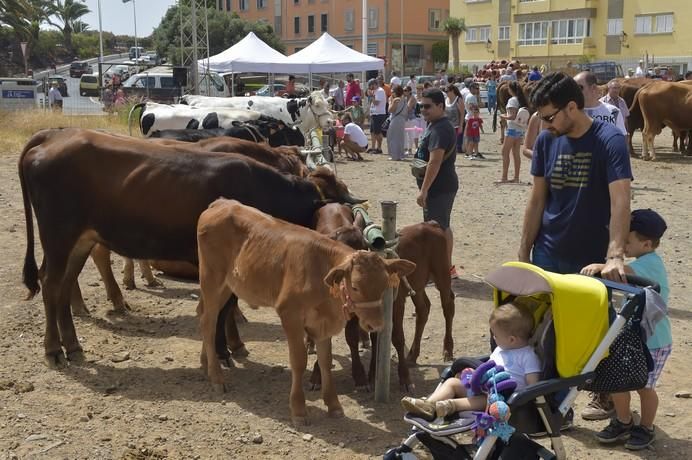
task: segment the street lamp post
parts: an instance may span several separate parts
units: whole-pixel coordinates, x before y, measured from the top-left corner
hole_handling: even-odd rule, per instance
[[[99,40],[100,54],[99,63],[103,63],[103,47],[102,26],[101,4],[101,0],[98,0],[97,6],[98,8],[99,31]]]
[[[126,0],[122,0],[123,3],[127,3],[130,1],[132,1],[133,5],[134,30],[135,52],[135,58],[137,58],[141,57],[139,54],[138,48],[137,29],[136,22],[137,24],[136,17],[136,0]]]

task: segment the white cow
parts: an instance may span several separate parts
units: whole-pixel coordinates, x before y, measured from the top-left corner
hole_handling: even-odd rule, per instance
[[[148,137],[153,131],[169,129],[202,129],[229,128],[233,126],[234,122],[243,122],[256,121],[263,117],[260,112],[252,110],[243,110],[228,108],[193,107],[181,104],[169,105],[150,102],[146,102],[133,107],[130,113],[130,116],[137,107],[143,107],[140,119],[140,129],[143,135]]]
[[[311,130],[319,126],[323,129],[329,129],[333,124],[332,116],[327,102],[320,91],[316,91],[306,98],[289,99],[278,97],[263,97],[259,96],[241,97],[211,97],[195,95],[186,95],[182,98],[185,103],[193,107],[220,108],[228,108],[258,111],[266,116],[283,121],[288,126],[297,126],[307,139]]]

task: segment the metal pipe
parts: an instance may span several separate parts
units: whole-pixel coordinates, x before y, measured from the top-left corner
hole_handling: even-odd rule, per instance
[[[370,247],[377,251],[383,251],[386,247],[386,240],[384,236],[382,228],[374,223],[363,206],[361,205],[354,205],[352,208],[352,213],[355,219],[358,214],[362,216],[365,226],[363,232],[363,236]]]
[[[394,297],[393,288],[387,288],[384,293],[383,302],[384,328],[378,333],[377,342],[376,372],[375,383],[375,402],[389,402],[389,398],[391,355],[391,346],[393,303]],[[393,240],[396,235],[396,213],[397,201],[382,201],[381,204],[384,237],[389,240]]]

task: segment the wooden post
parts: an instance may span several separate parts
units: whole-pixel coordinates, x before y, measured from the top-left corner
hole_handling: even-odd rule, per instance
[[[375,390],[375,402],[389,402],[389,397],[391,357],[391,346],[393,306],[393,289],[388,287],[385,291],[383,300],[384,328],[378,335],[377,342],[377,352]],[[381,201],[382,219],[382,229],[384,237],[387,242],[394,240],[396,233],[396,212],[397,202],[393,201]]]

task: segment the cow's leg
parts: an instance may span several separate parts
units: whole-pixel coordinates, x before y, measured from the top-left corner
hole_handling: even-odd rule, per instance
[[[72,287],[71,292],[70,304],[73,316],[86,316],[91,315],[84,301],[78,281],[77,279]]]
[[[416,316],[416,322],[414,338],[413,337],[412,345],[407,358],[409,365],[415,365],[420,354],[420,345],[425,326],[429,316],[431,303],[423,288],[422,290],[417,291],[412,300],[415,306]]]
[[[202,293],[198,307],[198,312],[203,342],[202,351],[200,357],[202,365],[205,369],[215,391],[221,393],[225,392],[225,386],[220,363],[216,351],[217,322],[222,306],[227,302],[222,293],[223,289],[219,288],[220,284],[215,285],[210,283],[208,289],[202,288]]]
[[[225,335],[228,347],[234,357],[247,357],[249,353],[242,340],[241,340],[237,326],[238,322],[238,314],[242,317],[242,313],[239,308],[238,303],[238,297],[233,293],[224,306],[226,317],[224,324],[225,328]]]
[[[150,260],[138,260],[138,264],[140,268],[141,273],[141,277],[146,280],[146,287],[164,287],[163,283],[157,278],[153,275],[149,261]]]
[[[345,338],[350,351],[352,364],[352,376],[357,390],[366,391],[370,391],[370,385],[362,362],[359,353],[359,341],[362,336],[361,332],[363,331],[360,327],[357,317],[353,317],[346,323],[345,332]]]
[[[393,304],[392,335],[392,343],[397,353],[398,359],[398,371],[399,383],[402,391],[409,393],[413,391],[415,387],[411,381],[405,349],[405,338],[403,326],[406,299],[405,288],[401,285]]]
[[[322,394],[323,400],[328,409],[328,417],[339,418],[344,416],[343,408],[339,402],[332,376],[331,368],[332,362],[331,338],[327,338],[316,342],[318,361],[320,365],[322,384]]]
[[[99,272],[106,289],[107,297],[113,305],[113,310],[122,314],[131,308],[125,300],[112,271],[111,258],[110,256],[111,252],[108,248],[100,244],[96,244],[92,249],[91,256]]]
[[[292,381],[289,400],[292,422],[298,426],[308,424],[305,397],[302,385],[302,377],[307,364],[307,352],[304,341],[304,332],[305,328],[300,315],[294,314],[291,308],[278,308],[278,310],[287,313],[280,315],[282,326],[287,338],[290,363],[292,374]],[[323,386],[326,382],[324,380],[324,369],[322,372]],[[322,364],[321,369],[326,365]],[[326,367],[330,371],[331,367]]]
[[[57,320],[60,300],[59,298],[60,290],[66,263],[66,257],[56,257],[46,251],[42,266],[41,291],[44,304],[46,322],[44,338],[44,361],[49,368],[56,369],[66,366],[66,359],[61,346],[60,334]]]
[[[123,279],[123,284],[126,290],[134,290],[136,287],[134,273],[134,261],[129,258],[124,258]]]
[[[680,139],[679,132],[675,130],[671,129],[673,136],[673,141],[672,150],[673,152],[677,152],[682,150],[682,139]],[[679,139],[680,141],[680,148],[678,145]]]
[[[451,288],[451,279],[445,269],[445,272],[437,273],[435,277],[435,283],[440,295],[442,309],[445,320],[445,333],[443,341],[443,361],[447,362],[454,359],[454,345],[452,329],[455,312],[455,307],[454,300],[455,296]]]

